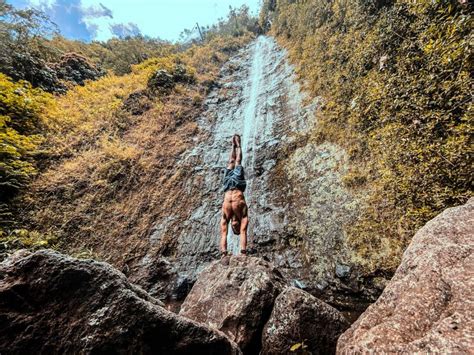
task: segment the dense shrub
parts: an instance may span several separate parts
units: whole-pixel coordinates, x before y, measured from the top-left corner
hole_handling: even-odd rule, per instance
[[[86,43],[81,41],[67,39],[58,35],[47,41],[48,45],[57,50],[57,55],[50,60],[54,62],[58,60],[58,56],[70,52],[77,53],[87,58],[97,68],[110,71],[118,75],[123,75],[131,72],[132,65],[138,64],[148,59],[163,56],[177,52],[177,46],[171,44],[165,41],[140,36],[121,38],[113,38],[104,42],[94,41],[90,43]]]
[[[212,41],[213,39],[225,37],[243,37],[251,34],[256,35],[262,33],[258,19],[251,14],[248,5],[243,5],[238,8],[229,7],[229,12],[226,18],[220,18],[217,23],[213,24],[212,26],[200,27],[199,30],[199,35],[196,33],[198,29],[186,29],[180,34],[185,43],[199,43]]]
[[[296,1],[288,0],[272,1],[266,0],[261,17],[262,24],[272,23],[272,33],[287,47],[307,90],[315,96],[322,96],[325,102],[314,134],[318,139],[334,141],[346,147],[351,157],[353,168],[344,181],[365,199],[365,206],[358,223],[347,227],[349,245],[353,249],[358,262],[366,265],[369,272],[379,268],[393,269],[398,263],[401,252],[417,229],[445,208],[462,203],[472,194],[472,145],[471,136],[473,128],[472,109],[472,51],[473,35],[472,6],[454,0],[420,1],[366,0]]]
[[[4,74],[0,74],[0,231],[11,223],[10,201],[24,187],[36,173],[34,158],[38,145],[42,142],[41,129],[41,115],[45,110],[54,108],[53,97],[39,89],[33,89],[29,83],[24,81],[14,82]]]
[[[62,55],[58,62],[51,66],[56,72],[58,78],[62,80],[70,82],[75,85],[84,85],[86,80],[96,80],[106,72],[99,70],[86,58],[78,54],[74,53],[67,53]]]
[[[64,86],[60,83],[55,71],[47,64],[47,58],[53,55],[54,49],[47,45],[43,38],[53,35],[55,32],[55,27],[44,14],[39,11],[34,9],[24,10],[16,10],[10,5],[4,3],[0,3],[0,72],[7,75],[15,80],[28,80],[34,87],[38,87],[51,92],[57,91],[61,92],[64,91]]]

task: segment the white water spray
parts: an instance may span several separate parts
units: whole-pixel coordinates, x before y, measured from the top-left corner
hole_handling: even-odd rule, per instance
[[[260,36],[256,39],[253,50],[253,55],[252,64],[250,69],[248,82],[243,93],[245,108],[243,112],[242,148],[243,158],[243,165],[245,172],[247,181],[246,196],[246,201],[249,207],[254,199],[252,195],[255,165],[256,150],[257,132],[258,127],[261,120],[259,114],[259,107],[258,103],[264,92],[263,79],[264,81],[264,68],[266,64],[264,56],[268,49],[272,44],[267,37]],[[239,236],[235,236],[229,227],[228,238],[228,249],[234,254],[239,254]]]

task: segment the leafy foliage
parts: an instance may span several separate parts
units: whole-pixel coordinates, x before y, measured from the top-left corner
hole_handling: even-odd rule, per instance
[[[3,2],[0,6],[0,71],[16,80],[27,80],[35,87],[39,87],[47,91],[63,93],[67,88],[63,81],[71,81],[75,84],[83,85],[84,78],[94,80],[101,75],[103,70],[111,70],[120,75],[130,72],[132,64],[137,64],[152,57],[161,56],[174,51],[176,47],[162,40],[149,38],[139,35],[120,38],[113,38],[105,42],[86,43],[66,39],[59,34],[55,25],[40,11],[35,9],[19,10]],[[75,66],[74,70],[70,70],[72,62]]]
[[[149,38],[140,35],[135,37],[113,38],[105,42],[93,42],[89,44],[78,41],[71,41],[59,36],[52,39],[50,43],[63,52],[74,52],[82,55],[88,58],[97,66],[104,69],[113,71],[116,75],[123,75],[131,72],[132,65],[138,64],[148,59],[167,55],[176,52],[176,46],[170,44],[162,40]]]
[[[5,75],[0,74],[0,200],[0,228],[10,223],[11,214],[9,204],[11,200],[30,180],[36,173],[33,157],[42,139],[40,132],[41,120],[41,115],[44,110],[50,107],[54,107],[53,97],[39,89],[34,89],[27,81],[14,82]]]
[[[226,18],[220,18],[218,22],[212,26],[202,27],[200,29],[203,39],[207,42],[220,37],[240,37],[247,36],[250,34],[260,34],[261,29],[257,18],[251,15],[249,7],[247,5],[243,5],[239,8],[234,8],[229,5],[229,12]],[[181,34],[182,39],[185,40],[196,34],[195,33],[194,29],[185,29]],[[195,36],[194,43],[199,43],[202,38]]]
[[[56,31],[55,25],[49,21],[47,17],[39,11],[34,9],[22,10],[16,10],[12,6],[2,2],[0,5],[0,72],[4,73],[15,80],[28,80],[33,86],[42,88],[49,91],[62,91],[63,89],[56,75],[55,71],[48,66],[45,59],[53,55],[54,49],[47,45],[43,38],[54,35]]]
[[[412,2],[387,0],[266,1],[260,18],[261,24],[272,23],[272,31],[287,48],[308,91],[316,96],[322,96],[325,100],[314,135],[320,140],[330,140],[345,146],[351,157],[353,168],[344,181],[365,199],[365,208],[357,223],[347,227],[348,243],[353,249],[358,264],[366,265],[367,272],[383,269],[393,270],[398,264],[401,253],[416,230],[445,208],[462,203],[472,194],[472,84],[472,10],[469,5],[453,1],[420,1]]]

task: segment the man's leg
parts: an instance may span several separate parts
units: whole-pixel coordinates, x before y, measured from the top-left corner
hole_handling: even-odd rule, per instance
[[[239,135],[235,135],[234,138],[234,150],[236,151],[236,155],[235,160],[236,165],[241,165],[242,159],[241,141]]]
[[[236,161],[236,157],[237,157],[236,151],[235,136],[232,139],[232,149],[229,158],[227,169],[234,169]]]

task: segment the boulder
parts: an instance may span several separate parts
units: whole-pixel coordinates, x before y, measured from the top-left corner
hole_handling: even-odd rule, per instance
[[[105,75],[104,71],[98,69],[85,57],[76,53],[67,53],[62,55],[59,62],[51,65],[56,71],[58,78],[72,83],[76,85],[84,85],[86,80],[96,80]]]
[[[173,75],[168,72],[166,69],[161,69],[154,72],[150,77],[147,84],[148,89],[154,92],[165,93],[169,93],[173,89],[175,85],[175,81]]]
[[[472,316],[474,312],[474,261],[474,197],[464,205],[448,209],[430,221],[416,233],[411,243],[405,252],[400,265],[395,274],[376,303],[369,307],[353,325],[339,339],[337,349],[338,354],[371,352],[380,353],[470,353],[474,347],[474,321]]]
[[[52,251],[44,250],[33,253],[16,253],[0,265],[0,353],[57,353],[178,354],[239,354],[240,350],[223,333],[172,313],[162,308],[161,303],[136,286],[128,282],[124,275],[108,264],[89,260],[78,260]]]
[[[270,315],[275,299],[282,289],[283,284],[281,275],[272,264],[259,258],[247,256],[229,256],[212,263],[199,275],[197,280],[181,307],[179,314],[221,330],[237,343],[244,353],[251,354],[258,353],[261,345],[261,334],[264,326]]]
[[[290,353],[291,349],[299,349],[304,350],[314,355],[319,354],[330,354],[335,352],[337,340],[341,333],[349,327],[349,323],[339,311],[305,291],[294,287],[290,287],[285,290],[277,297],[271,316],[264,329],[262,337],[262,354],[283,354]]]
[[[152,296],[166,303],[168,309],[172,308],[174,310],[179,311],[180,306],[193,286],[194,280],[190,278],[187,274],[178,272],[174,267],[174,264],[169,261],[164,257],[156,253],[155,255],[143,258],[140,263],[133,267],[131,274],[128,278],[132,283],[139,285],[145,289]]]

